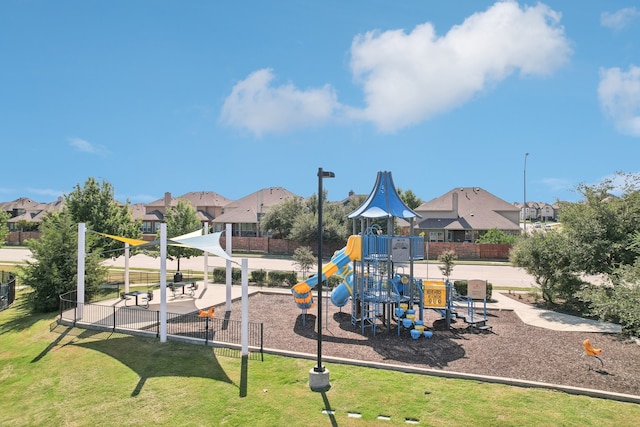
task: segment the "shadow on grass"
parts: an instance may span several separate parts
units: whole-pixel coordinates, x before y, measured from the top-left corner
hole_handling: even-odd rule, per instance
[[[322,397],[324,405],[324,410],[327,414],[329,417],[332,426],[338,426],[338,424],[334,414],[334,410],[332,409],[326,393],[327,392],[323,391],[319,393],[323,396]]]
[[[16,298],[12,305],[0,313],[0,334],[13,331],[17,332],[28,329],[37,322],[44,319],[50,319],[54,314],[54,312],[44,313],[34,313],[31,309],[27,292],[19,292],[16,296]]]
[[[63,326],[58,324],[56,320],[50,324],[50,332],[54,332],[59,333],[59,336],[51,343],[39,354],[30,362],[32,363],[36,363],[49,353],[52,349],[59,345],[60,343],[73,329],[72,327]]]
[[[73,345],[98,351],[119,361],[128,367],[138,375],[140,379],[131,395],[135,397],[139,394],[148,378],[169,376],[206,378],[231,384],[233,383],[219,363],[212,349],[208,347],[173,342],[159,343],[155,340],[115,333],[85,330],[77,336],[78,340],[75,340],[66,345]]]

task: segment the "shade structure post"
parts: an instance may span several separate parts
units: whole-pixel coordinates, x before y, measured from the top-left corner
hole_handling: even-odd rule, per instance
[[[241,270],[242,274],[241,283],[242,288],[241,303],[241,340],[242,356],[248,356],[248,337],[249,333],[248,328],[249,317],[248,296],[248,259],[244,258],[241,261]]]
[[[83,319],[83,311],[85,300],[85,256],[86,248],[85,243],[86,227],[86,223],[78,223],[78,242],[77,265],[77,319]]]
[[[160,314],[160,342],[167,342],[167,297],[166,268],[167,246],[167,228],[166,223],[161,223],[160,234],[160,295],[161,299]]]
[[[232,263],[229,259],[226,262],[226,311],[229,312],[231,311],[232,296]],[[226,230],[225,228],[226,238],[225,240],[226,244],[226,252],[230,257],[232,253],[232,224],[226,224]]]
[[[124,278],[124,288],[125,292],[129,292],[130,290],[130,273],[129,269],[130,249],[130,244],[127,242],[125,242],[124,259],[125,263]]]

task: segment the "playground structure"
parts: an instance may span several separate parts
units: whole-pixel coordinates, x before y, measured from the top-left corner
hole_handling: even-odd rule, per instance
[[[383,326],[386,331],[392,330],[392,322],[397,325],[398,336],[402,329],[410,329],[411,336],[416,339],[422,336],[430,338],[432,334],[424,324],[424,309],[435,309],[446,321],[447,330],[452,320],[462,318],[472,331],[491,330],[486,324],[486,297],[484,301],[483,313],[479,315],[475,300],[470,297],[459,297],[450,283],[443,281],[427,281],[414,277],[414,261],[424,259],[424,238],[413,234],[413,218],[420,217],[404,203],[397,193],[390,172],[378,172],[377,180],[371,193],[362,205],[348,216],[353,222],[353,234],[349,237],[346,247],[336,252],[329,263],[322,268],[321,283],[333,275],[338,275],[344,280],[331,292],[330,299],[335,306],[342,307],[351,301],[351,322],[354,327],[359,327],[363,335],[369,329],[375,335],[378,327]],[[294,300],[303,313],[314,306],[312,290],[319,284],[316,275],[292,287]],[[407,219],[410,223],[410,235],[395,235],[395,218]],[[466,310],[461,311],[454,305],[457,300],[466,300]]]

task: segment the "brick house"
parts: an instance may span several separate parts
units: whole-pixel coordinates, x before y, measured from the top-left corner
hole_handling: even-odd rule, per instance
[[[414,210],[423,217],[417,221],[417,225],[413,232],[417,234],[422,234],[427,242],[474,242],[489,229],[496,228],[507,234],[517,235],[521,232],[519,221],[520,209],[513,205],[478,187],[465,187],[454,189],[439,197],[424,203]]]

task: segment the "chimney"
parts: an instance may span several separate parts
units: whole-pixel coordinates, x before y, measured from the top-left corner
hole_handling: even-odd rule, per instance
[[[458,193],[456,192],[455,191],[452,195],[452,210],[455,215],[458,216]]]
[[[171,206],[171,201],[172,197],[170,192],[165,192],[164,200],[164,204],[165,212],[169,211],[168,210]]]

